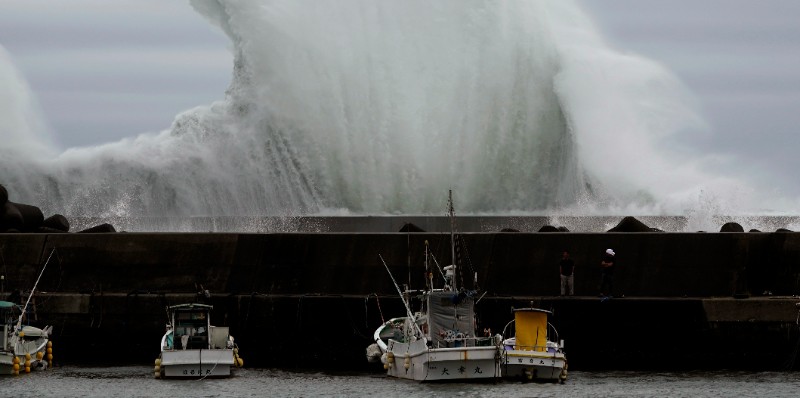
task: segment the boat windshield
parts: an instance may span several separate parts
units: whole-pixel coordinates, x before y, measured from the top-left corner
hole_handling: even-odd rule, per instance
[[[18,314],[15,313],[16,305],[12,303],[4,301],[0,301],[0,322],[5,325],[12,325],[17,322]]]
[[[174,331],[174,343],[176,349],[205,349],[209,348],[208,338],[210,325],[209,318],[209,312],[205,309],[182,309],[176,311],[174,317],[175,324]]]

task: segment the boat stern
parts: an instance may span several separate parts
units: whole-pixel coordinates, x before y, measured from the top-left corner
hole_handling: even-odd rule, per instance
[[[165,378],[194,378],[217,377],[229,377],[231,374],[231,368],[236,365],[234,349],[206,349],[200,350],[189,349],[185,350],[163,350],[161,356],[156,363]]]

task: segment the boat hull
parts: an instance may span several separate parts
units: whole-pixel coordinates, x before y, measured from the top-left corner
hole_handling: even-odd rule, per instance
[[[3,351],[0,355],[0,375],[13,375],[13,361],[14,355]],[[47,369],[47,362],[43,360],[36,360],[36,352],[33,352],[29,367],[30,371],[43,370]],[[26,373],[24,364],[26,360],[24,354],[16,356],[20,358],[19,374]]]
[[[4,334],[0,348],[0,375],[10,375],[14,374],[13,366],[15,356],[18,360],[19,368],[18,373],[23,374],[29,371],[48,369],[48,358],[52,359],[52,355],[48,356],[48,350],[52,351],[48,346],[52,344],[49,339],[50,327],[43,329],[28,326],[22,327],[22,335],[27,337],[20,337],[15,340],[9,340],[8,336]],[[7,332],[8,327],[2,327],[0,332]],[[26,367],[26,361],[29,366]]]
[[[428,348],[422,339],[411,343],[404,343],[393,341],[389,342],[387,356],[390,352],[393,358],[386,363],[387,372],[389,376],[418,381],[442,381],[455,380],[464,381],[493,379],[500,376],[499,357],[498,347],[492,346],[444,348]]]
[[[164,378],[190,378],[213,377],[229,377],[231,374],[231,369],[234,365],[234,354],[232,349],[188,349],[186,350],[166,350],[162,351],[160,366]]]
[[[531,380],[556,382],[566,378],[566,359],[563,353],[542,352],[523,350],[505,350],[502,359],[502,373],[504,378],[517,378],[525,380]]]

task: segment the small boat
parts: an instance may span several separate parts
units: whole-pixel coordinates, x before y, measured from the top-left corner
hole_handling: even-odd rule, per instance
[[[434,381],[457,380],[464,381],[492,379],[500,377],[500,335],[479,337],[476,332],[474,305],[477,292],[457,288],[459,266],[450,265],[439,271],[445,279],[444,287],[434,290],[433,273],[427,272],[429,252],[426,240],[425,247],[427,286],[425,290],[401,292],[393,276],[389,273],[406,309],[406,316],[391,319],[376,329],[373,336],[375,343],[366,349],[368,360],[374,360],[379,355],[388,376],[419,381]],[[420,298],[421,310],[411,313],[411,299]],[[453,219],[452,193],[450,199],[451,224]],[[454,239],[451,231],[451,256],[453,253]]]
[[[30,325],[23,325],[27,312],[28,307],[44,272],[56,249],[52,249],[24,305],[20,306],[12,302],[6,301],[0,301],[0,322],[2,322],[2,336],[0,336],[0,375],[17,375],[21,373],[28,373],[34,370],[45,370],[53,361],[51,337],[52,326],[47,326],[41,329]]]
[[[2,336],[0,336],[0,375],[17,375],[21,373],[28,373],[34,370],[40,370],[47,369],[48,364],[52,362],[52,343],[49,339],[53,326],[48,326],[42,329],[28,325],[22,325],[24,310],[19,306],[9,301],[0,301],[0,321],[2,321]]]
[[[381,359],[389,376],[420,381],[468,380],[489,379],[500,377],[498,338],[493,336],[485,337],[476,337],[474,326],[474,302],[473,297],[462,295],[458,292],[442,290],[424,291],[424,300],[427,304],[427,311],[418,312],[409,317],[393,318],[379,327],[374,334],[376,344],[382,354]]]
[[[515,318],[506,327],[507,331],[512,324],[515,331],[514,337],[503,340],[502,371],[503,377],[537,381],[564,382],[567,377],[567,359],[563,350],[564,344],[563,340],[559,341],[556,330],[548,321],[548,317],[552,312],[536,308],[513,309]]]
[[[170,321],[161,340],[161,355],[155,360],[154,377],[159,378],[183,378],[230,377],[232,367],[243,367],[243,360],[238,354],[238,348],[229,332],[229,327],[219,327],[211,325],[210,316],[213,306],[199,303],[191,303],[169,306],[167,310]]]

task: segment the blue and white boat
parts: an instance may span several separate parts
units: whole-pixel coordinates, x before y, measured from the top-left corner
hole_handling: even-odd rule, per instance
[[[24,313],[23,308],[14,303],[0,300],[0,322],[2,322],[2,334],[0,338],[0,375],[17,375],[21,373],[29,373],[33,370],[40,370],[47,369],[53,358],[52,353],[52,343],[50,337],[52,326],[48,326],[42,329],[28,325],[23,325]]]
[[[202,378],[211,377],[218,378],[231,376],[231,368],[243,366],[243,360],[238,354],[238,348],[229,332],[229,328],[211,325],[210,317],[213,306],[199,303],[190,303],[171,306],[167,307],[170,320],[166,331],[161,340],[161,355],[155,360],[154,377],[159,378]]]

